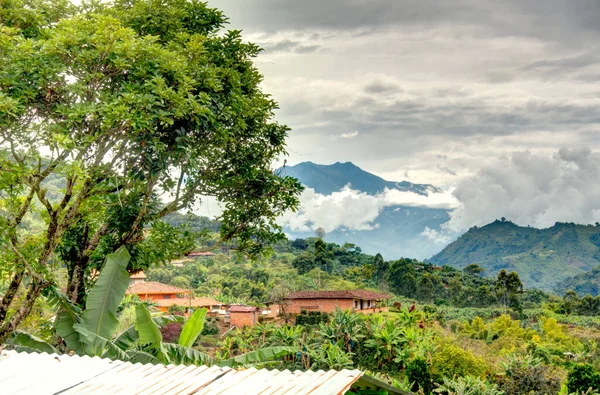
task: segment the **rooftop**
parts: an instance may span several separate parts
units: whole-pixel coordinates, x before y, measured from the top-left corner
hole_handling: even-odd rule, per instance
[[[147,277],[143,271],[140,271],[134,274],[131,274],[130,277],[132,279],[146,279]]]
[[[142,282],[132,285],[130,285],[125,294],[136,294],[140,295],[153,294],[189,294],[191,290],[188,290],[166,284],[161,283],[157,282]]]
[[[355,299],[378,300],[387,299],[391,297],[386,294],[365,290],[354,290],[328,291],[324,290],[322,291],[304,291],[292,292],[288,294],[287,299]]]
[[[205,297],[193,298],[190,303],[190,298],[182,298],[160,299],[152,301],[159,306],[168,307],[173,305],[184,306],[200,307],[219,306],[226,305],[223,303],[210,298]]]
[[[5,351],[0,354],[0,381],[3,395],[24,394],[134,394],[223,394],[227,395],[240,394],[307,394],[316,395],[343,394],[351,389],[387,390],[390,395],[411,395],[363,374],[360,370],[322,371],[284,371],[249,368],[237,370],[228,367],[136,364],[105,359],[42,353],[38,354],[18,353],[14,351]]]
[[[227,310],[230,312],[253,312],[258,310],[258,307],[239,305],[233,305]]]

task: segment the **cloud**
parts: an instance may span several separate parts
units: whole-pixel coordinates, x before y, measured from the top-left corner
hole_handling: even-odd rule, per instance
[[[280,41],[276,42],[271,41],[260,44],[263,49],[268,53],[284,52],[301,54],[315,52],[321,49],[321,46],[315,44],[311,45],[305,44],[299,41],[294,41],[287,39],[285,39]]]
[[[461,231],[475,225],[484,225],[498,218],[505,217],[520,225],[531,225],[537,227],[548,227],[558,222],[593,223],[600,220],[600,152],[594,152],[587,148],[573,149],[562,148],[552,155],[539,155],[526,151],[515,152],[509,156],[502,157],[494,163],[485,167],[475,175],[459,182],[453,193],[460,205],[451,213],[451,218],[448,224],[448,229]]]
[[[344,139],[352,139],[356,137],[360,134],[358,131],[353,131],[355,132],[344,133],[340,134],[340,137]]]
[[[442,245],[444,246],[450,243],[454,238],[452,235],[444,233],[446,231],[439,231],[430,228],[426,226],[421,235],[426,237],[430,240],[436,244]]]
[[[280,224],[288,227],[293,231],[312,231],[321,226],[328,232],[343,227],[353,230],[371,230],[378,225],[373,223],[384,207],[400,205],[412,207],[451,208],[456,207],[456,201],[451,192],[437,193],[431,193],[427,196],[393,189],[386,189],[383,193],[376,195],[369,195],[346,186],[342,189],[329,195],[318,194],[311,188],[305,189],[300,198],[300,209],[296,212],[288,212],[278,220]]]

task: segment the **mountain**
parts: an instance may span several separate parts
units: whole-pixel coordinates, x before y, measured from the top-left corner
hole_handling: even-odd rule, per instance
[[[363,170],[357,166],[350,162],[341,163],[337,162],[331,165],[321,165],[310,162],[303,162],[293,166],[285,167],[280,169],[280,174],[297,178],[305,185],[313,189],[318,193],[328,195],[338,191],[348,184],[353,189],[373,195],[383,192],[385,188],[398,190],[412,192],[422,195],[426,195],[431,192],[442,192],[437,188],[428,184],[416,184],[405,181],[398,182],[394,181],[387,181],[382,178]]]
[[[558,284],[557,289],[561,291],[561,293],[567,290],[574,290],[578,295],[583,296],[589,294],[593,296],[597,296],[600,295],[600,266],[598,266],[589,271],[566,279]]]
[[[519,226],[507,220],[497,220],[483,227],[474,227],[431,258],[429,262],[439,265],[447,265],[461,269],[470,264],[477,264],[485,269],[484,276],[495,277],[501,269],[517,272],[526,287],[536,287],[546,290],[564,291],[564,285],[560,284],[570,277],[586,273],[600,264],[600,226],[588,225],[577,225],[573,223],[557,223],[549,228],[541,229]]]
[[[370,223],[372,230],[355,230],[342,227],[328,233],[324,240],[342,245],[346,242],[359,245],[365,253],[372,254],[380,253],[387,259],[396,259],[403,257],[423,259],[437,253],[443,246],[422,234],[427,229],[439,230],[441,225],[449,220],[449,210],[434,208],[394,205],[384,207],[377,218]],[[309,162],[304,162],[299,164],[279,169],[279,174],[295,177],[304,185],[323,195],[329,195],[340,190],[347,185],[356,190],[372,195],[377,195],[387,188],[410,192],[425,196],[431,193],[441,192],[440,188],[427,184],[416,184],[405,181],[387,181],[362,169],[350,162],[342,163],[338,162],[331,165],[322,165]],[[286,227],[285,232],[291,237],[305,238],[314,236],[314,232],[299,232]]]

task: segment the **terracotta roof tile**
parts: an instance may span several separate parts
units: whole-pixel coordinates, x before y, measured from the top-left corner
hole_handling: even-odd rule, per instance
[[[227,310],[230,312],[253,312],[258,310],[258,308],[257,307],[249,306],[237,305],[233,305]]]
[[[158,282],[140,282],[130,286],[125,294],[136,294],[140,295],[153,294],[189,294],[191,291],[173,286],[167,284],[163,284]]]
[[[152,302],[158,305],[158,306],[167,307],[174,305],[186,307],[190,306],[190,302],[189,298],[173,298],[169,299],[163,299],[153,300]],[[191,304],[192,307],[204,307],[224,305],[223,303],[214,300],[209,298],[203,297],[192,299]]]
[[[352,290],[330,291],[305,291],[291,292],[287,297],[287,299],[359,299],[375,300],[387,299],[391,297],[386,294],[365,290]]]

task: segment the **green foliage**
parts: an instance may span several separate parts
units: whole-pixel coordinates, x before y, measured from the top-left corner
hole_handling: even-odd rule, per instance
[[[323,312],[317,311],[311,311],[307,313],[306,311],[302,310],[300,314],[296,316],[295,323],[296,325],[309,326],[313,326],[318,325],[322,323],[327,323],[329,320],[329,314]]]
[[[519,226],[509,221],[495,221],[485,226],[472,228],[431,259],[432,263],[439,265],[450,265],[457,268],[465,268],[474,263],[485,270],[484,275],[491,277],[496,276],[499,270],[505,269],[517,272],[526,287],[552,291],[556,290],[561,293],[568,289],[573,289],[580,295],[590,294],[595,297],[600,291],[600,267],[598,267],[598,228],[594,225],[578,225],[571,223],[556,223],[553,227],[542,229]]]
[[[191,347],[202,332],[205,324],[207,309],[202,308],[196,310],[187,320],[183,326],[181,334],[177,343],[185,347]]]
[[[496,384],[492,384],[478,377],[473,377],[468,376],[464,377],[460,377],[451,379],[444,376],[443,384],[433,391],[435,392],[450,395],[504,395],[503,391],[499,390]]]
[[[567,385],[569,392],[574,393],[584,392],[590,389],[597,391],[600,391],[600,372],[596,371],[592,365],[588,364],[576,364],[568,374]]]
[[[2,218],[0,222],[0,277],[10,277],[11,286],[0,305],[0,343],[24,320],[44,288],[54,284],[55,256],[68,266],[69,276],[67,295],[81,306],[91,284],[86,280],[91,269],[98,269],[106,255],[125,245],[131,253],[130,270],[146,269],[149,264],[169,261],[191,249],[204,238],[184,226],[176,228],[160,221],[168,214],[191,208],[205,195],[215,196],[224,205],[219,232],[221,241],[236,240],[236,249],[258,257],[284,236],[275,218],[289,209],[297,209],[301,184],[295,179],[273,174],[272,161],[286,155],[285,140],[289,129],[273,120],[277,105],[261,88],[262,77],[253,63],[260,47],[243,41],[239,30],[221,31],[227,17],[200,1],[168,0],[142,0],[86,3],[78,7],[66,1],[9,1],[0,13],[0,179]],[[24,286],[32,297],[19,301],[12,289]],[[150,233],[143,230],[152,224]]]
[[[426,360],[422,358],[416,358],[408,363],[406,370],[406,376],[410,382],[414,383],[412,390],[414,392],[422,391],[425,394],[430,394],[432,390],[432,379],[431,375],[430,368]]]
[[[447,342],[441,342],[433,353],[431,362],[432,372],[436,381],[441,381],[443,377],[461,377],[465,376],[484,377],[490,370],[485,361],[466,350],[462,349],[457,346]]]

